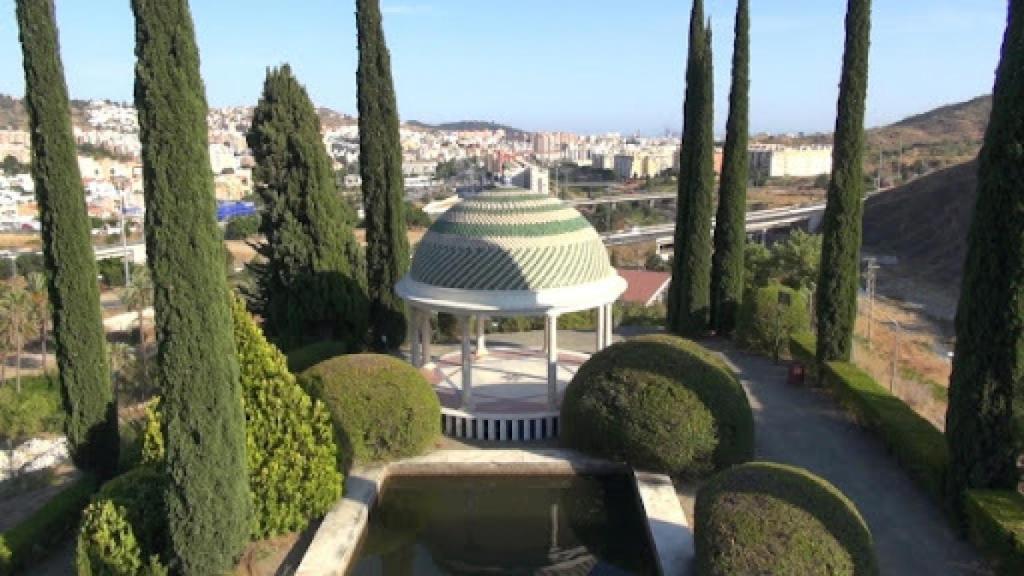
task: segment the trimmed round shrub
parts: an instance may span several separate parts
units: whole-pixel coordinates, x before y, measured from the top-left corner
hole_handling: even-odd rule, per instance
[[[611,346],[593,356],[581,366],[567,388],[561,410],[561,432],[565,445],[578,450],[629,464],[637,468],[693,478],[751,459],[753,452],[753,418],[747,397],[735,376],[720,359],[696,343],[673,336],[657,335],[637,338]]]
[[[706,576],[745,574],[763,574],[857,576],[876,576],[878,571],[872,536],[867,526],[853,503],[828,482],[802,469],[778,464],[757,462],[738,466],[714,476],[698,491],[695,508],[695,528],[697,573]]]
[[[300,376],[300,381],[307,390],[326,404],[338,436],[340,459],[346,467],[352,462],[383,461],[417,455],[427,448],[440,432],[440,405],[434,390],[417,369],[395,357],[377,354],[357,354],[333,358],[312,367]]]
[[[287,367],[292,374],[298,374],[313,366],[331,358],[343,355],[353,351],[346,342],[329,340],[313,343],[293,350],[287,353]]]
[[[112,576],[144,574],[154,575],[164,573],[159,559],[166,550],[168,540],[166,520],[167,514],[164,496],[166,477],[156,466],[142,465],[104,484],[84,512],[77,540],[76,563],[79,576]]]
[[[766,286],[748,291],[745,295],[738,314],[736,339],[739,345],[747,349],[781,358],[789,358],[789,340],[791,335],[808,330],[810,326],[810,321],[808,301],[805,292],[795,290],[778,283],[773,283]],[[780,303],[780,299],[788,301],[788,305]]]

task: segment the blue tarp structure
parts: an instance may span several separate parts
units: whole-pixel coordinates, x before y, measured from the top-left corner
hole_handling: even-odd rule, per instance
[[[218,201],[217,212],[217,219],[222,222],[233,218],[251,215],[256,213],[256,209],[253,202],[243,201],[234,202],[230,201]]]

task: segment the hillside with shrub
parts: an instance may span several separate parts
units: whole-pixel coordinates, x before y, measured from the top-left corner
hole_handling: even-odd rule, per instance
[[[976,197],[977,179],[977,163],[972,161],[945,169],[869,199],[865,204],[863,246],[865,251],[882,256],[897,257],[901,273],[941,286],[954,293],[958,291],[966,254],[967,240]]]

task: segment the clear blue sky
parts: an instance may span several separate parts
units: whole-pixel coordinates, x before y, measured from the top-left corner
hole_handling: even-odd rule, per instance
[[[402,118],[434,122],[464,119],[495,120],[531,130],[610,131],[656,133],[680,129],[689,0],[381,0]],[[289,61],[318,104],[354,113],[356,50],[353,0],[191,0],[210,105],[251,104],[257,100],[266,66]],[[868,125],[884,124],[940,105],[990,92],[1006,17],[1007,0],[875,0]],[[831,131],[834,120],[846,1],[839,0],[752,0],[752,131]],[[133,27],[129,0],[57,0],[64,63],[72,97],[131,100],[133,78]],[[715,32],[716,125],[721,133],[726,117],[735,0],[706,0]],[[24,83],[12,0],[0,0],[0,92],[22,95]]]

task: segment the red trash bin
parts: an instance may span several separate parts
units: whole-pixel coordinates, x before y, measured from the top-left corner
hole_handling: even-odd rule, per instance
[[[798,362],[794,362],[790,364],[788,374],[788,383],[791,385],[803,385],[805,378],[805,368],[803,364]]]

